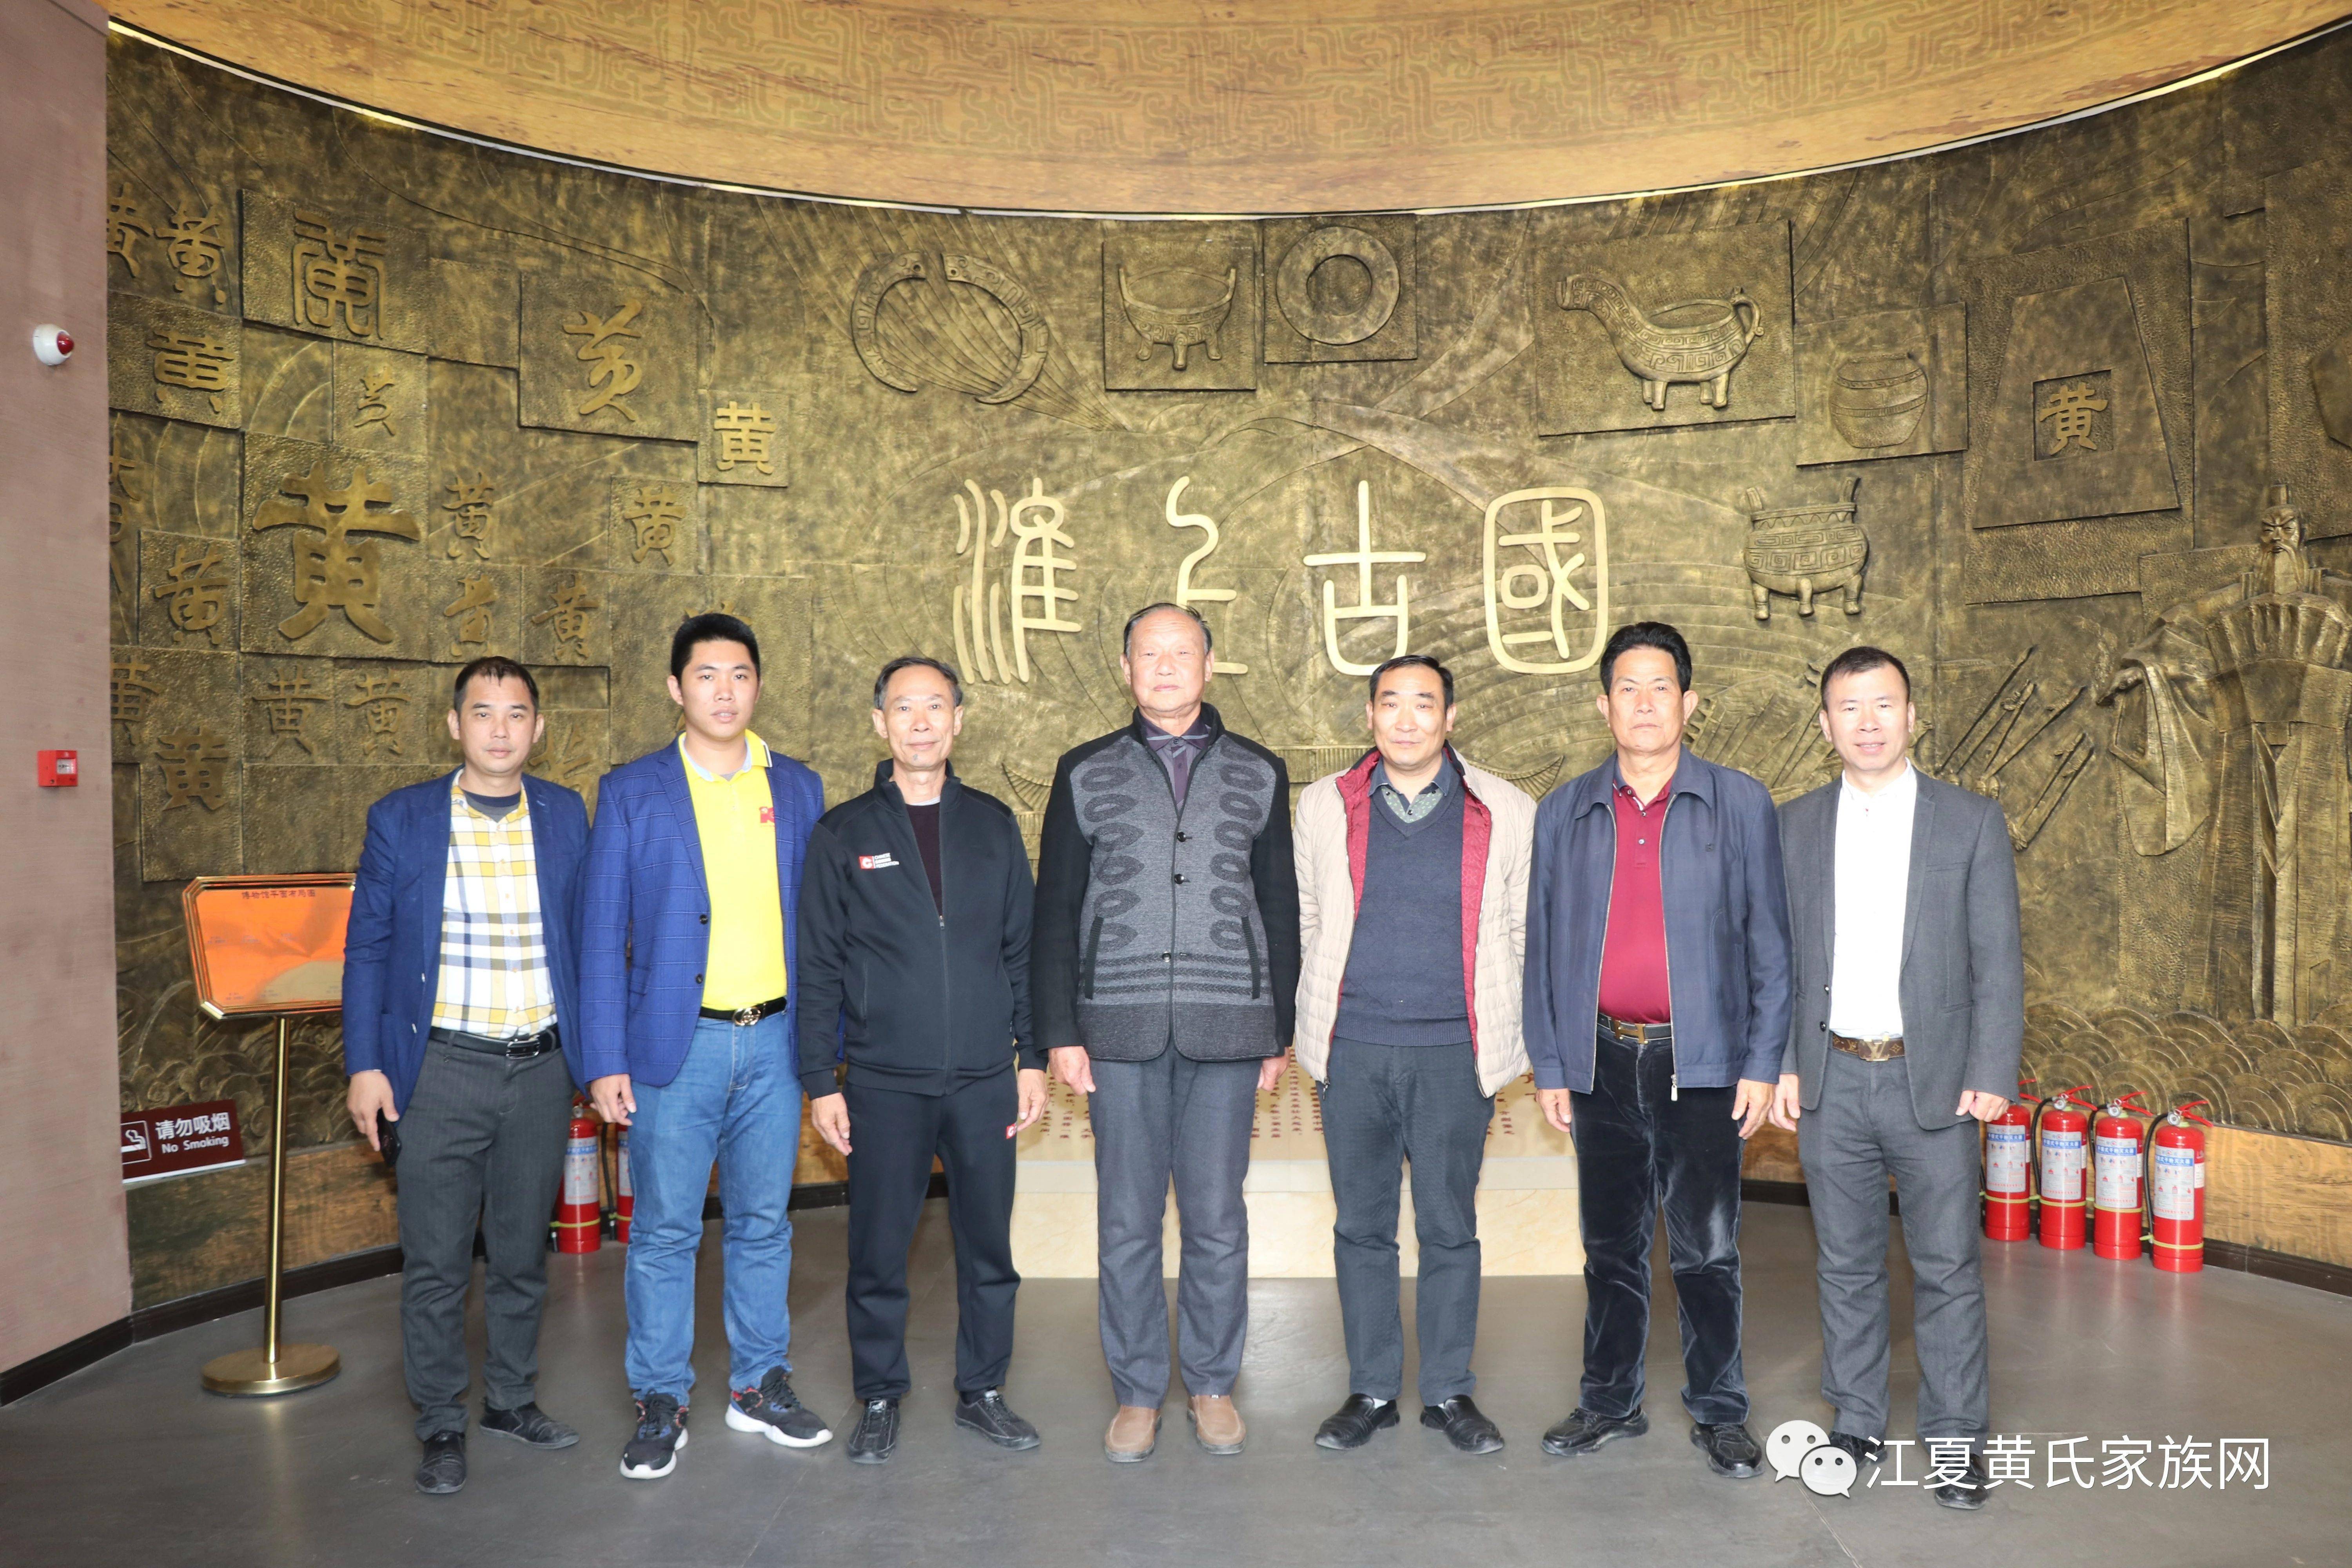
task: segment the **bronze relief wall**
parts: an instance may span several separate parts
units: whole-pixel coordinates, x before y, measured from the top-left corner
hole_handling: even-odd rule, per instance
[[[1034,219],[792,203],[628,179],[467,147],[338,113],[118,39],[112,64],[113,675],[124,1104],[255,1091],[253,1043],[194,1019],[177,923],[178,884],[194,873],[348,869],[373,798],[453,764],[439,722],[456,666],[493,650],[533,665],[551,722],[533,768],[579,788],[676,732],[663,681],[668,631],[689,612],[729,606],[761,632],[770,679],[757,727],[822,772],[833,799],[864,787],[877,752],[865,716],[872,668],[910,648],[955,658],[968,679],[965,778],[1034,814],[1057,752],[1124,717],[1115,642],[1127,612],[1153,598],[1193,603],[1216,628],[1216,701],[1235,726],[1284,752],[1301,783],[1356,754],[1364,670],[1401,647],[1440,653],[1460,671],[1465,752],[1539,792],[1602,755],[1592,663],[1611,625],[1665,617],[1691,637],[1704,700],[1693,743],[1790,795],[1832,776],[1813,720],[1813,672],[1855,639],[1894,647],[1916,671],[1928,766],[2002,799],[2021,853],[2042,1078],[2205,1095],[2245,1124],[2352,1139],[2352,796],[2346,478],[2352,401],[2344,320],[2352,47],[2324,44],[2148,106],[1931,160],[1686,195],[1541,211],[1191,224]],[[304,1141],[338,1138],[332,1028],[304,1035]],[[2300,518],[2263,515],[2276,477]]]

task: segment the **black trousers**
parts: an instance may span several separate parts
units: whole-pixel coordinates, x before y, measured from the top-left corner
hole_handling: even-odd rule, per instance
[[[1388,1401],[1401,1397],[1404,1342],[1401,1318],[1399,1229],[1402,1168],[1410,1161],[1418,1256],[1416,1296],[1419,1398],[1426,1405],[1475,1392],[1471,1363],[1479,1309],[1482,1256],[1476,1231],[1475,1195],[1494,1102],[1482,1091],[1470,1043],[1442,1047],[1399,1047],[1334,1039],[1319,1102],[1336,1207],[1335,1262],[1352,1392]]]
[[[1010,1225],[1014,1186],[1015,1144],[1007,1132],[1018,1117],[1016,1075],[1009,1070],[937,1097],[850,1085],[845,1090],[850,1119],[848,1269],[845,1296],[856,1396],[860,1400],[902,1397],[912,1385],[904,1345],[909,1298],[908,1253],[924,1203],[934,1154],[942,1163],[956,1265],[959,1315],[956,1385],[959,1394],[972,1394],[1003,1384],[1012,1352],[1018,1276],[1011,1257]]]
[[[1655,1215],[1664,1206],[1670,1265],[1675,1284],[1686,1380],[1682,1400],[1693,1420],[1710,1425],[1746,1421],[1748,1409],[1741,1355],[1741,1289],[1738,1239],[1742,1142],[1730,1115],[1734,1089],[1675,1089],[1671,1039],[1628,1043],[1599,1029],[1592,1092],[1571,1096],[1588,1300],[1581,1405],[1596,1416],[1624,1417],[1642,1406]]]
[[[519,1061],[433,1039],[399,1127],[401,1151],[396,1164],[398,1233],[403,1254],[401,1319],[406,1390],[419,1411],[415,1431],[420,1439],[467,1429],[465,1397],[469,1379],[465,1316],[478,1228],[485,1248],[486,1393],[489,1405],[509,1410],[534,1401],[537,1342],[545,1294],[548,1226],[560,1189],[573,1086],[561,1051]]]

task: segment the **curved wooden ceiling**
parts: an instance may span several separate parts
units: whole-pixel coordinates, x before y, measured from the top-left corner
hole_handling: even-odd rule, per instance
[[[1912,152],[2099,106],[2242,58],[2339,18],[2342,0],[1591,0],[1512,5],[1477,0],[112,0],[118,20],[226,62],[408,119],[583,159],[667,174],[820,195],[924,204],[1101,212],[1251,213],[1521,203],[1720,182]]]

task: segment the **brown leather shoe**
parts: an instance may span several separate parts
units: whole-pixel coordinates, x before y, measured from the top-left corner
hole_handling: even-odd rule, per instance
[[[1213,1455],[1227,1456],[1243,1453],[1247,1427],[1231,1396],[1197,1396],[1190,1398],[1188,1413],[1194,1427],[1195,1437],[1204,1450]]]
[[[1103,1447],[1106,1458],[1114,1463],[1137,1463],[1147,1459],[1155,1450],[1160,1414],[1157,1408],[1121,1405],[1118,1409],[1106,1435]]]

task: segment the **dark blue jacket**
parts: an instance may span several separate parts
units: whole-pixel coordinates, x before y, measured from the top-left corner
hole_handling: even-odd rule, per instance
[[[1660,848],[1660,873],[1669,972],[1675,1079],[1680,1087],[1721,1089],[1741,1079],[1778,1082],[1791,1008],[1791,942],[1776,812],[1769,792],[1756,778],[1699,759],[1685,748],[1675,771]],[[1612,797],[1621,777],[1613,757],[1546,796],[1538,810],[1528,902],[1523,1023],[1537,1087],[1591,1091],[1601,970],[1615,861],[1616,829]]]
[[[699,1016],[711,908],[702,852],[684,759],[675,742],[604,775],[583,879],[583,924],[580,964],[583,1071],[587,1081],[619,1073],[656,1087],[670,1083],[682,1065]],[[823,784],[812,769],[771,749],[770,788],[776,813],[775,836],[788,985],[785,1039],[791,1040],[797,996],[796,909],[808,835],[823,810]]]
[[[346,1073],[379,1069],[391,1080],[397,1108],[404,1112],[421,1067],[438,986],[442,915],[450,838],[449,795],[453,774],[394,791],[371,806],[347,931],[342,984],[343,1055]],[[557,1019],[565,1056],[575,1082],[583,1082],[579,1036],[580,874],[588,836],[588,816],[580,795],[562,785],[527,776],[523,779]]]

